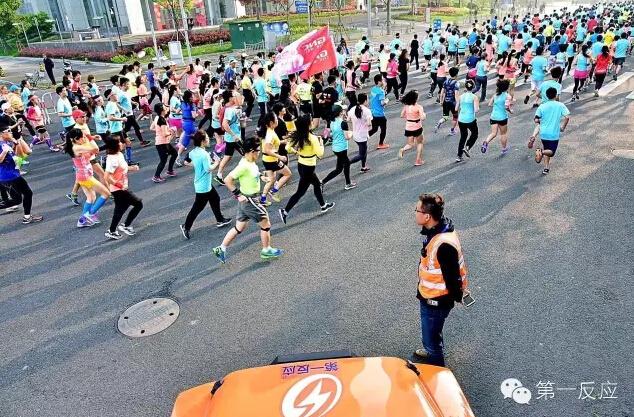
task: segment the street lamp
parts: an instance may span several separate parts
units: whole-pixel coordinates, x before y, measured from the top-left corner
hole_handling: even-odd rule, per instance
[[[35,23],[38,34],[41,43],[43,41],[41,33],[39,27],[38,21],[36,16],[33,16],[33,19]]]
[[[54,23],[55,25],[55,27],[59,34],[62,45],[64,45],[64,40],[61,32],[61,28],[57,21],[57,19],[53,20],[54,19],[47,19],[46,22],[49,23]]]
[[[191,64],[192,63],[192,59],[191,46],[189,40],[187,24],[187,18],[183,4],[183,0],[179,0],[179,2],[181,14],[183,25],[184,30],[185,28],[185,39],[188,55],[189,63]]]
[[[16,22],[12,24],[15,27],[21,27],[23,31],[26,41],[27,47],[30,47],[29,40],[28,42],[28,37],[26,33],[25,27],[22,23]]]

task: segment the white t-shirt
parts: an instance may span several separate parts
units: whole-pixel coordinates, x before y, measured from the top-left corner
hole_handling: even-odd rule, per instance
[[[106,167],[105,171],[111,174],[113,179],[115,180],[115,184],[109,184],[109,189],[111,192],[123,190],[128,190],[128,165],[122,153],[118,152],[117,154],[111,155],[107,155],[106,162]]]
[[[348,120],[352,122],[353,139],[357,142],[366,142],[369,136],[368,134],[370,127],[367,125],[371,123],[373,117],[370,109],[362,105],[361,107],[362,111],[362,115],[360,119],[356,117],[355,112],[356,106],[353,106],[348,112]]]

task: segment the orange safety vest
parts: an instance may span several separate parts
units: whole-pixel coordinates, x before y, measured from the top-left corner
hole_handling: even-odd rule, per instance
[[[443,296],[449,294],[437,257],[437,251],[441,244],[446,243],[455,248],[458,254],[460,270],[460,275],[462,283],[460,287],[464,290],[467,286],[467,270],[457,233],[455,231],[436,234],[429,242],[426,247],[426,256],[421,257],[418,270],[419,279],[418,290],[421,296],[426,299],[431,299]]]

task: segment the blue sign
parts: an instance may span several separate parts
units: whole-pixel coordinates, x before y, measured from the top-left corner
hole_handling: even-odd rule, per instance
[[[275,33],[275,35],[279,36],[288,35],[289,33],[289,26],[287,22],[283,21],[281,22],[273,22],[264,24],[263,27],[265,31]]]
[[[442,27],[442,20],[438,18],[435,18],[433,22],[433,30],[440,30]]]
[[[301,14],[308,14],[309,10],[308,5],[308,0],[295,0],[295,5],[296,13]]]

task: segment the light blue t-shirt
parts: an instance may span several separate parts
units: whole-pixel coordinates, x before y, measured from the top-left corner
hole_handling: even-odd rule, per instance
[[[332,143],[332,148],[333,152],[340,152],[348,149],[348,140],[346,140],[344,127],[347,127],[347,123],[344,125],[345,122],[340,118],[336,118],[331,124],[331,132],[333,140]]]
[[[94,84],[93,82],[89,88],[89,92],[92,97],[100,95],[100,90],[99,86],[95,83]]]
[[[582,42],[585,38],[587,33],[587,29],[586,28],[579,25],[576,30],[576,41],[578,42]]]
[[[26,108],[28,104],[29,100],[29,96],[31,95],[31,91],[28,88],[24,87],[21,93],[21,97],[23,104],[24,107]]]
[[[169,103],[170,109],[179,110],[181,109],[182,105],[182,103],[180,99],[175,95],[170,98]],[[177,119],[182,119],[182,113],[174,113],[170,110],[170,118]]]
[[[474,102],[476,97],[472,92],[467,92],[460,96],[460,106],[459,110],[458,121],[462,123],[471,123],[476,120],[475,111],[475,107]]]
[[[424,40],[422,46],[423,55],[431,55],[432,53],[432,48],[433,44],[431,39],[429,38],[428,38]]]
[[[132,105],[131,99],[130,98],[126,92],[122,92],[122,93],[118,95],[119,106],[120,105],[123,112],[126,116],[131,115],[133,114]]]
[[[559,140],[560,136],[560,127],[562,118],[570,114],[568,109],[562,102],[551,100],[540,105],[536,111],[535,116],[540,118],[540,137],[545,140]]]
[[[57,102],[56,109],[58,113],[71,114],[72,112],[72,107],[68,99],[59,99]],[[62,125],[64,128],[72,126],[76,123],[72,116],[62,116],[61,119]]]
[[[370,109],[373,117],[384,117],[384,108],[382,103],[385,98],[385,92],[382,88],[378,86],[374,86],[370,91]]]
[[[532,71],[531,76],[534,81],[544,81],[546,73],[546,69],[548,65],[548,62],[546,58],[542,56],[537,56],[533,58],[531,65],[532,65]]]
[[[505,92],[501,94],[494,96],[491,117],[492,120],[499,121],[508,119],[508,114],[506,108],[506,102],[508,94]]]
[[[113,116],[118,118],[121,117],[121,113],[119,107],[116,102],[109,101],[105,108],[106,117]],[[123,125],[121,121],[109,121],[109,129],[111,133],[120,133],[123,129]]]
[[[532,52],[535,52],[540,45],[540,43],[538,39],[536,38],[532,38],[528,41],[531,42],[531,48]]]
[[[554,80],[550,80],[543,82],[540,88],[540,94],[542,102],[550,101],[546,95],[546,91],[551,88],[555,88],[557,91],[557,95],[560,95],[562,87],[561,84]]]
[[[614,57],[617,58],[625,58],[626,56],[629,45],[629,43],[627,39],[620,39],[616,41],[615,46],[615,53]]]
[[[457,46],[459,38],[455,35],[450,35],[448,38],[448,51],[451,52],[457,52]]]
[[[237,108],[233,107],[226,107],[224,114],[224,119],[228,121],[230,129],[235,135],[240,136],[241,132],[240,128],[240,124],[238,112],[239,112]],[[235,142],[235,138],[226,132],[223,139],[227,142]]]
[[[580,71],[587,71],[589,68],[589,59],[587,58],[583,55],[579,55],[577,61],[576,69]]]
[[[568,58],[574,57],[575,52],[574,48],[574,44],[573,43],[569,43],[566,50],[566,54]]]
[[[593,59],[594,58],[596,58],[601,52],[604,45],[604,43],[602,42],[595,42],[592,46],[591,51]]]
[[[97,106],[94,111],[95,129],[97,134],[102,134],[107,132],[109,128],[109,123],[103,106]]]
[[[266,90],[266,81],[261,77],[257,79],[253,82],[253,87],[256,93],[257,102],[259,103],[268,102],[268,94]]]
[[[476,63],[476,76],[480,77],[484,77],[487,76],[486,65],[486,61],[482,60],[481,60]]]
[[[461,37],[458,41],[458,52],[465,52],[467,48],[468,44],[468,39],[465,37]]]
[[[278,83],[276,78],[273,76],[271,76],[269,80],[269,86],[271,90],[271,92],[275,97],[275,95],[279,95],[281,92],[281,87]]]
[[[196,193],[206,193],[212,190],[212,179],[210,170],[211,164],[211,158],[208,152],[200,147],[195,147],[189,154],[189,158],[191,159],[194,172],[194,188]]]
[[[508,36],[504,35],[501,35],[498,39],[498,54],[500,55],[508,50],[511,44],[511,40]]]
[[[562,34],[559,41],[560,44],[567,44],[568,42],[568,38],[567,34]]]

